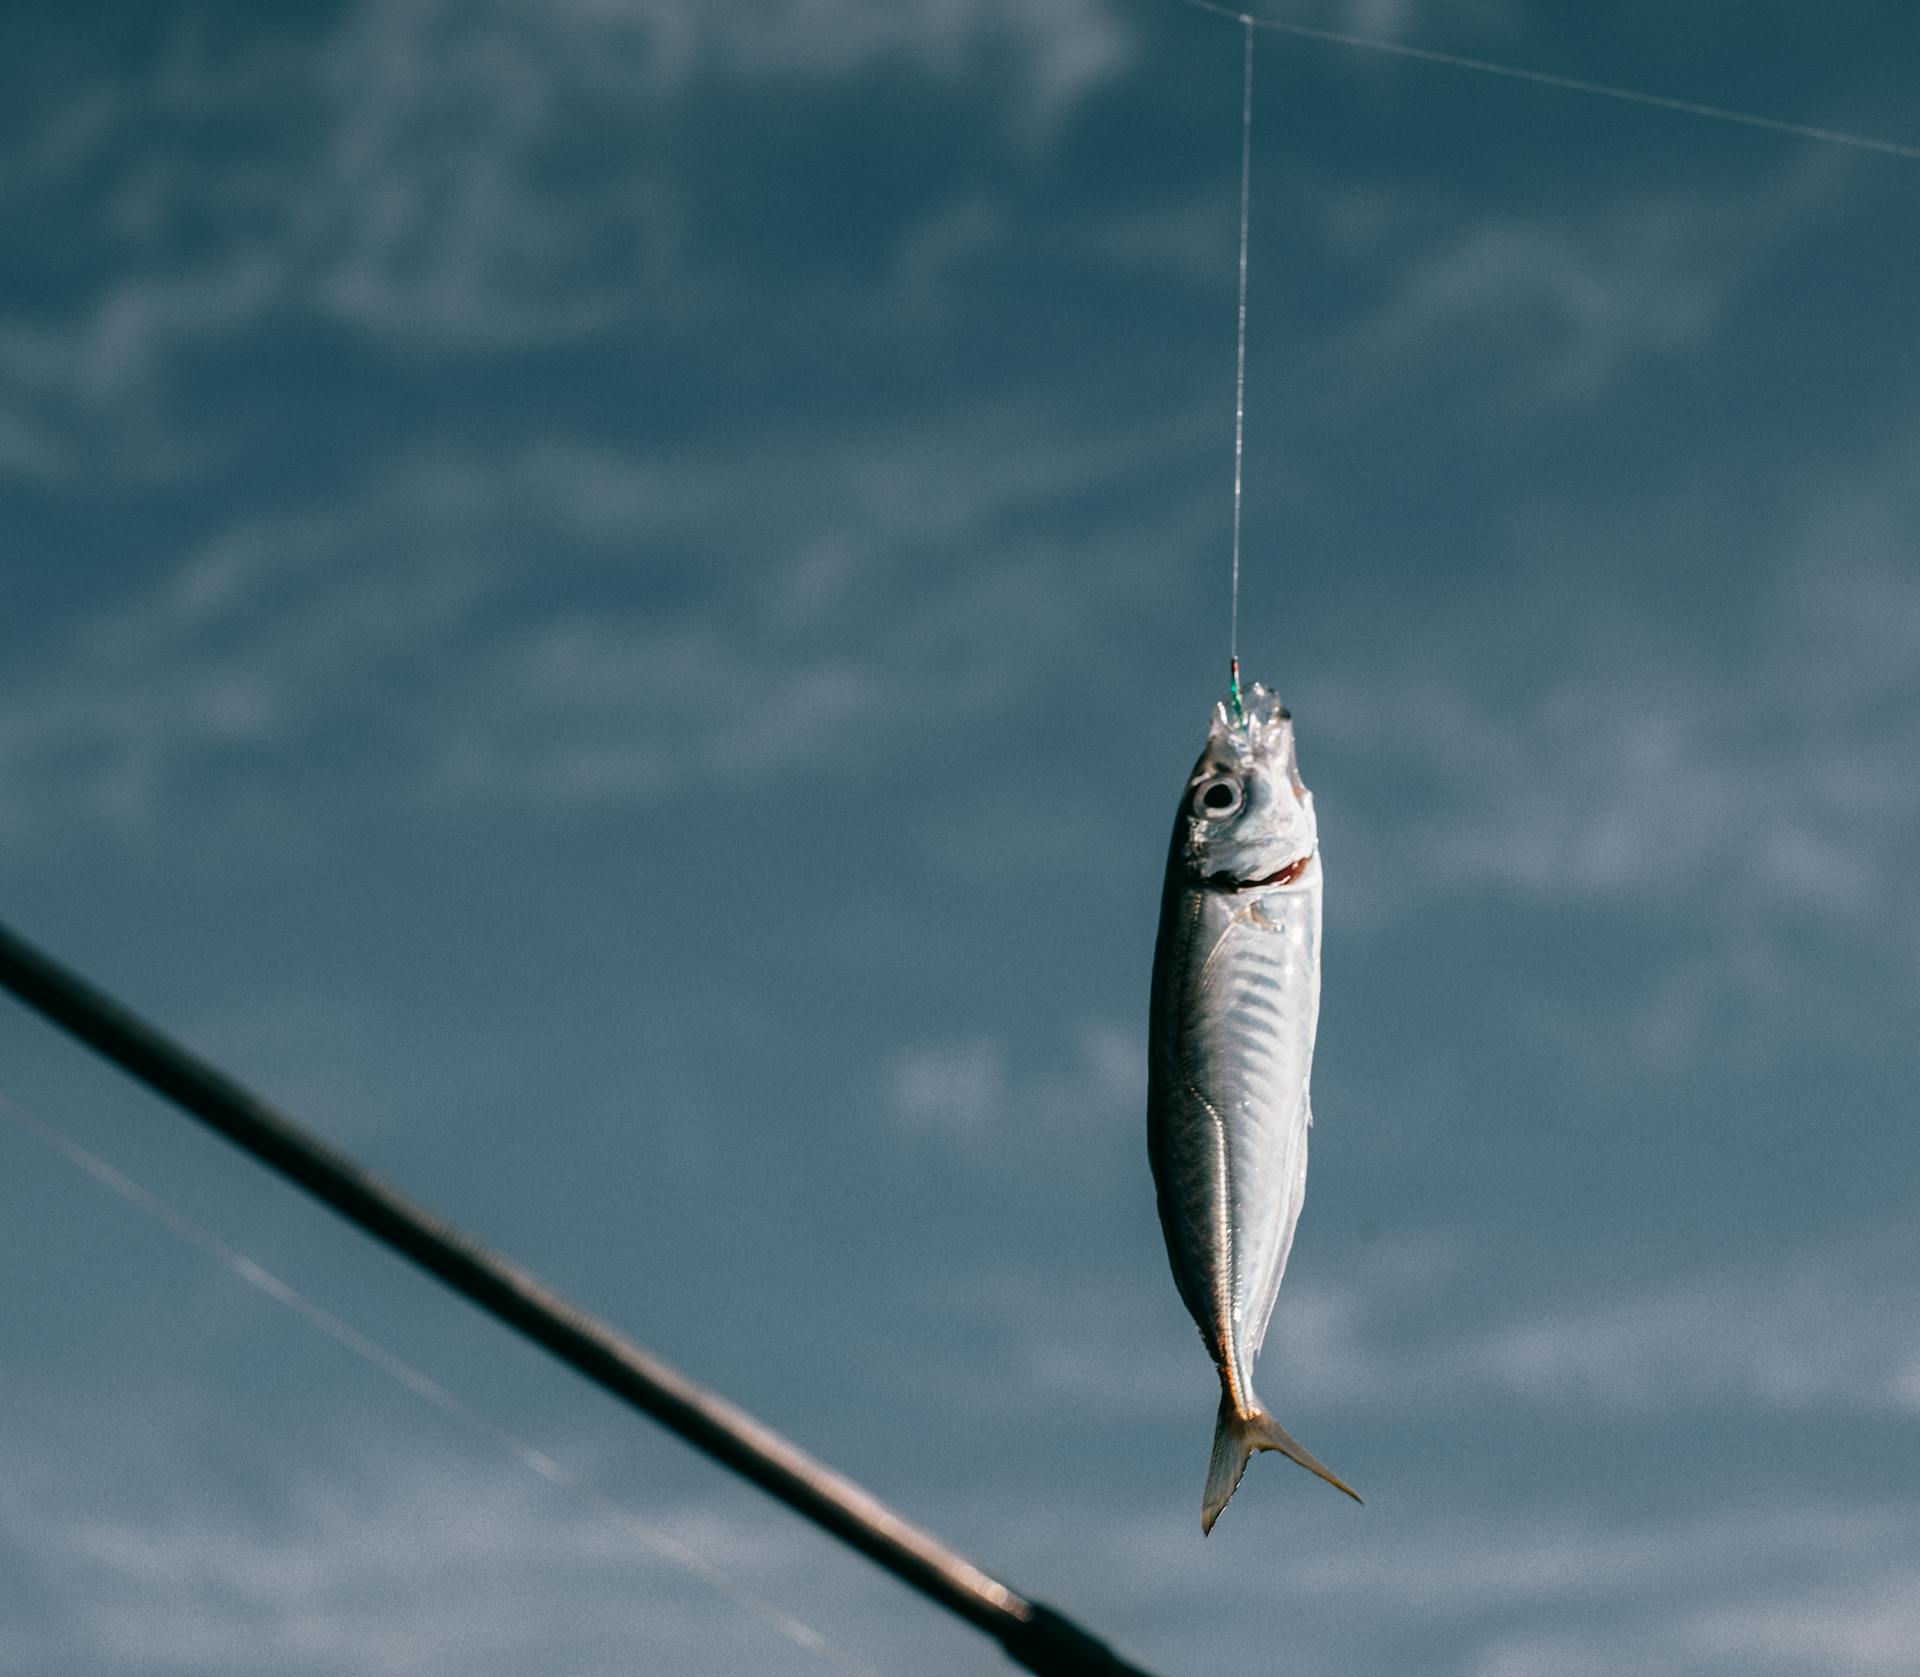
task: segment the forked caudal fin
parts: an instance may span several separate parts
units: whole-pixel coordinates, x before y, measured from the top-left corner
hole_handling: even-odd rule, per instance
[[[1279,1451],[1358,1502],[1363,1501],[1356,1492],[1289,1435],[1273,1417],[1258,1409],[1251,1417],[1240,1416],[1223,1393],[1203,1501],[1202,1520],[1203,1533],[1209,1533],[1239,1483],[1250,1457],[1259,1450]]]

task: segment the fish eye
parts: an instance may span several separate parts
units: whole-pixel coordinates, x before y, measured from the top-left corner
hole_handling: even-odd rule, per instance
[[[1216,774],[1201,781],[1194,789],[1192,804],[1195,814],[1203,819],[1216,821],[1228,819],[1240,810],[1244,802],[1244,790],[1239,780],[1230,775]]]

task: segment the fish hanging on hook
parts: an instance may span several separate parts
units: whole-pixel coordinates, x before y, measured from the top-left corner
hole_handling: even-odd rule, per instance
[[[1273,693],[1257,683],[1242,697],[1236,665],[1230,694],[1216,708],[1209,737],[1188,779],[1170,844],[1152,978],[1149,1036],[1149,1149],[1162,1227],[1176,1284],[1217,1366],[1222,1392],[1202,1511],[1202,1529],[1210,1532],[1255,1451],[1278,1450],[1352,1497],[1360,1497],[1266,1413],[1252,1387],[1253,1367],[1274,1308],[1304,1198],[1311,1110],[1309,1084],[1319,1005],[1322,879],[1313,799],[1298,773],[1292,718]]]

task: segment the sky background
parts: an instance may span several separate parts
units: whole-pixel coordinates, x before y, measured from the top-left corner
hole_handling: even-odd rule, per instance
[[[1276,1457],[1260,1459],[1211,1540],[1197,1525],[1216,1383],[1165,1267],[1144,1150],[1145,999],[1166,832],[1226,663],[1240,31],[1168,0],[391,0],[361,5],[8,5],[0,32],[0,916],[443,1213],[1156,1672],[1449,1677],[1868,1677],[1920,1667],[1920,1051],[1920,334],[1913,329],[1920,165],[1273,34],[1257,56],[1242,660],[1292,706],[1330,876],[1311,1192],[1259,1382],[1274,1412],[1369,1498],[1359,1510]],[[0,1091],[459,1397],[449,1417],[14,1124],[0,1130],[0,1640],[35,1677],[813,1671],[995,1673],[998,1650],[499,1330],[9,1004],[0,1008]],[[1920,15],[1902,6],[1303,0],[1271,15],[1919,144]],[[541,1481],[487,1427],[545,1450],[591,1488]]]

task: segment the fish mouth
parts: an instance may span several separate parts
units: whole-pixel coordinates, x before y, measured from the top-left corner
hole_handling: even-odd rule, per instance
[[[1317,848],[1267,875],[1249,879],[1236,879],[1220,873],[1208,874],[1190,865],[1187,876],[1199,886],[1232,894],[1264,889],[1285,887],[1296,883],[1317,855]]]
[[[1297,881],[1318,852],[1310,852],[1266,876],[1239,882],[1233,887],[1237,891],[1242,891],[1291,885]]]

